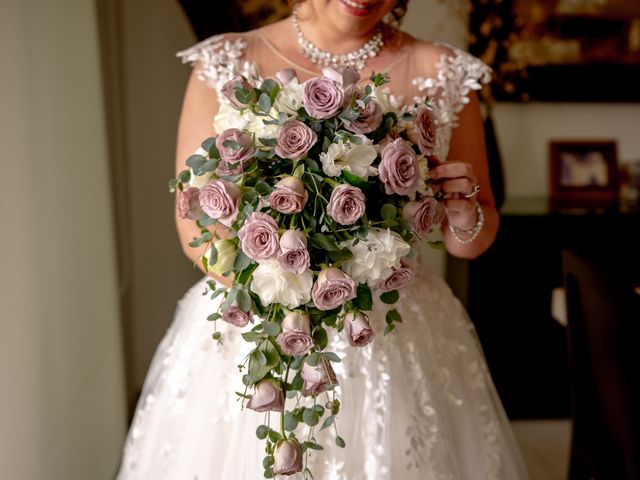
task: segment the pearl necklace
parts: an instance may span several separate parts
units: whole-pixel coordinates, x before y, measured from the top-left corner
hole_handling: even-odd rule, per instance
[[[293,10],[292,19],[297,33],[299,46],[302,53],[313,63],[322,67],[354,67],[359,73],[363,70],[368,59],[376,57],[384,44],[382,28],[378,27],[371,39],[366,42],[362,47],[355,51],[340,55],[333,54],[322,50],[308,40],[304,35],[301,29],[299,22],[297,9]]]

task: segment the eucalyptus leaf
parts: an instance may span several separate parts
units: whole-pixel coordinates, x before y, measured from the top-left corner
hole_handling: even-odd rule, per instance
[[[353,304],[360,310],[368,311],[373,309],[373,304],[372,293],[370,287],[366,284],[360,283],[357,288],[357,297],[353,300]]]
[[[396,216],[397,212],[396,208],[393,204],[387,203],[382,206],[380,212],[382,219],[389,221],[394,220]]]
[[[336,354],[332,352],[323,352],[322,355],[323,357],[331,362],[337,363],[341,362],[341,361],[340,357]]]
[[[335,442],[338,447],[343,448],[347,445],[346,444],[344,440],[340,436],[336,436]]]
[[[209,150],[211,147],[211,146],[215,145],[216,138],[214,137],[210,137],[208,138],[202,142],[201,146],[204,150],[209,151]]]
[[[306,408],[303,413],[303,420],[305,424],[312,427],[318,424],[319,422],[319,417],[315,411],[311,408]]]
[[[284,427],[286,431],[292,431],[296,429],[299,423],[297,419],[288,411],[286,411],[284,415]]]
[[[324,429],[329,427],[334,423],[335,417],[336,416],[330,415],[332,416],[328,416],[324,421],[320,429],[320,431],[324,430]]]
[[[266,439],[269,433],[270,429],[267,425],[261,425],[257,427],[256,431],[256,435],[259,439],[263,440]]]
[[[264,93],[261,93],[258,99],[258,107],[266,114],[270,113],[271,107],[271,100],[269,96],[263,92]]]
[[[380,295],[380,300],[386,304],[395,304],[399,299],[399,293],[396,289],[391,291],[385,292]]]
[[[327,332],[324,328],[320,327],[315,327],[313,333],[313,339],[319,349],[323,350],[327,347],[328,343],[328,336]]]
[[[370,184],[367,181],[351,172],[347,170],[342,170],[341,174],[344,179],[350,184],[361,189],[365,189],[369,187]]]
[[[274,337],[278,336],[281,330],[279,324],[275,322],[267,321],[269,322],[263,322],[263,328],[265,332],[268,335]]]
[[[207,319],[209,321],[214,321],[219,319],[220,317],[221,319],[221,314],[216,312],[208,316]]]

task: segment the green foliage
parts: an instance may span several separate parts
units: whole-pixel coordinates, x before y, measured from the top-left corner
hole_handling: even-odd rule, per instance
[[[395,304],[399,299],[399,293],[396,289],[391,291],[385,292],[380,295],[380,300],[386,304]]]
[[[372,292],[368,285],[360,283],[357,288],[357,295],[353,302],[354,306],[359,310],[366,311],[372,310],[373,306]]]

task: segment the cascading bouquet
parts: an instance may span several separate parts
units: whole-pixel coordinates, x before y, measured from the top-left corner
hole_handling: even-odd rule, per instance
[[[195,220],[202,233],[189,244],[193,247],[203,246],[202,262],[205,270],[234,279],[230,289],[209,280],[212,299],[223,295],[220,310],[207,318],[212,321],[222,320],[238,327],[254,326],[241,335],[253,347],[240,369],[246,391],[238,393],[244,406],[257,412],[281,412],[280,429],[272,429],[268,423],[257,428],[257,437],[266,440],[265,478],[304,472],[305,478],[313,476],[305,464],[310,450],[322,450],[313,433],[323,418],[321,429],[334,426],[336,445],[345,447],[334,422],[341,408],[334,389],[338,382],[331,364],[341,359],[330,350],[328,328],[344,334],[353,347],[364,347],[375,337],[367,313],[374,309],[373,294],[387,304],[385,336],[403,319],[393,305],[400,299],[398,290],[413,280],[414,274],[408,262],[416,240],[424,240],[442,218],[442,208],[434,194],[428,174],[428,160],[435,150],[435,121],[430,101],[394,111],[382,86],[390,80],[383,74],[374,74],[366,85],[358,85],[359,75],[353,69],[329,70],[300,84],[294,70],[284,70],[264,80],[236,76],[221,89],[228,102],[223,102],[214,122],[219,135],[204,141],[201,148],[186,161],[187,168],[170,182],[170,189],[178,193],[177,206],[180,217]],[[298,424],[306,425],[306,441],[298,440]],[[223,240],[215,234],[219,225],[224,226]],[[295,399],[295,407],[287,409],[285,399]],[[215,329],[214,338],[220,342],[221,334]],[[428,242],[437,248],[442,243]]]

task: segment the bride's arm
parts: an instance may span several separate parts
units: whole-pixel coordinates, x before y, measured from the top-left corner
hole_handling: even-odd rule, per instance
[[[218,103],[215,91],[197,78],[198,66],[192,72],[185,94],[179,123],[176,152],[176,172],[184,171],[186,159],[196,151],[201,144],[203,140],[214,135],[213,120],[218,108]],[[186,220],[179,217],[176,210],[176,225],[183,252],[190,259],[202,270],[203,268],[200,257],[206,250],[206,245],[195,248],[188,246],[189,242],[200,235],[200,230],[192,220]],[[215,227],[215,237],[225,237],[226,231],[223,226],[211,227],[212,232]]]
[[[437,174],[437,179],[443,182],[444,191],[449,191],[453,199],[445,200],[446,219],[443,225],[444,242],[449,253],[460,258],[475,258],[485,251],[494,241],[499,225],[499,216],[496,209],[489,179],[488,164],[481,113],[477,95],[472,91],[469,96],[470,101],[459,114],[459,126],[452,131],[448,161],[433,169],[432,174]],[[477,221],[476,205],[474,199],[465,199],[462,195],[471,191],[473,182],[481,187],[477,197],[484,214],[484,223],[477,237],[471,242],[467,244],[460,242],[450,230],[448,223],[465,230],[472,229]]]

